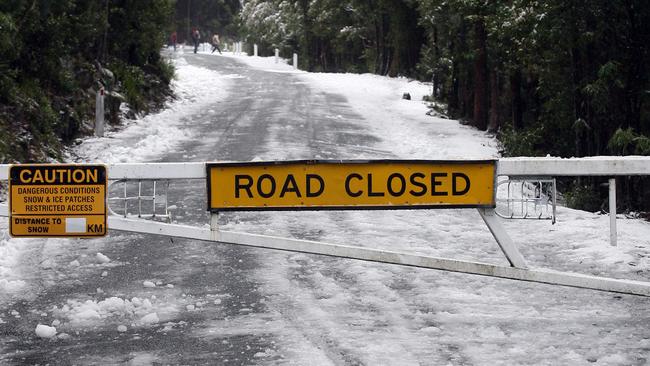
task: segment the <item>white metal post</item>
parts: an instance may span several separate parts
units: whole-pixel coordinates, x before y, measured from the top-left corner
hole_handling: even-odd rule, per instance
[[[219,231],[218,220],[219,216],[218,213],[212,213],[210,217],[210,235],[212,240],[217,241],[219,236]]]
[[[104,93],[105,91],[103,87],[101,87],[96,94],[95,129],[95,136],[100,137],[104,137],[104,119],[105,115],[104,100]]]
[[[277,48],[274,50],[275,56],[275,64],[279,63],[278,62],[279,56],[279,50]]]
[[[254,44],[254,56],[257,57],[258,55],[258,45],[256,44]]]
[[[617,246],[617,238],[616,215],[616,178],[609,178],[609,205],[610,227],[610,246]]]
[[[293,56],[293,68],[297,70],[298,68],[298,57],[297,53],[294,53]]]

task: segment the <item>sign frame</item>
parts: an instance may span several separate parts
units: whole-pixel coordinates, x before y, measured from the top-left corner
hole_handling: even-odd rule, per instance
[[[108,233],[108,167],[104,164],[81,164],[55,163],[51,164],[43,163],[27,163],[23,164],[13,164],[9,165],[8,182],[9,180],[8,194],[9,233],[11,237],[20,238],[92,238],[105,237]],[[80,168],[100,168],[98,179],[101,183],[85,184],[86,185],[94,185],[103,187],[103,193],[100,201],[94,204],[101,203],[103,207],[103,212],[99,213],[86,214],[80,213],[56,213],[14,214],[14,207],[13,186],[18,185],[13,182],[15,178],[13,173],[15,169],[36,168],[44,168],[42,167],[51,168],[67,169]],[[37,232],[32,234],[14,233],[15,228],[13,218],[28,218],[29,216],[40,217],[65,218],[82,218],[86,219],[90,216],[97,217],[102,217],[100,224],[102,225],[103,231],[97,233],[81,232],[74,232],[59,234],[54,234],[47,232]],[[27,185],[32,187],[37,186],[65,186],[69,185],[73,186],[76,184],[52,183],[49,184],[41,184]]]
[[[206,174],[207,209],[211,213],[243,211],[304,211],[377,210],[405,210],[428,209],[448,209],[479,208],[492,209],[496,207],[497,172],[498,159],[462,160],[420,160],[412,159],[342,160],[307,160],[265,161],[241,162],[209,162],[205,164]],[[211,203],[212,191],[212,182],[211,169],[222,167],[243,167],[305,165],[331,165],[396,164],[434,165],[492,165],[493,187],[491,194],[492,204],[427,204],[405,205],[343,205],[321,206],[287,206],[277,207],[273,206],[267,207],[237,207],[213,208]]]

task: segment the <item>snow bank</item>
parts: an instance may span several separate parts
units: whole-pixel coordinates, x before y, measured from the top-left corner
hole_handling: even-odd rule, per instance
[[[20,263],[19,259],[22,254],[27,248],[27,241],[18,239],[10,239],[7,230],[0,230],[0,294],[14,294],[19,292],[25,287],[26,283],[20,279],[20,273],[19,269]],[[0,221],[0,227],[5,226],[9,223],[3,217]],[[2,295],[0,295],[0,302],[2,299]]]
[[[69,159],[107,163],[128,162],[139,162],[150,161],[158,156],[174,149],[182,143],[194,137],[190,130],[184,126],[192,121],[186,121],[185,117],[205,108],[210,104],[225,97],[231,84],[231,79],[214,71],[190,65],[182,57],[174,60],[177,79],[172,82],[172,87],[177,98],[167,104],[165,109],[158,113],[148,115],[133,121],[127,121],[128,125],[116,131],[108,131],[103,138],[87,138],[75,149],[75,153]]]

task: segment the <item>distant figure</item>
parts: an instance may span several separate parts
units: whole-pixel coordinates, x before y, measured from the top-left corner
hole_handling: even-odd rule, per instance
[[[196,54],[198,49],[200,38],[200,33],[198,29],[197,28],[193,28],[191,36],[194,43],[194,53]]]
[[[171,34],[170,38],[170,42],[174,49],[175,52],[177,48],[177,32],[175,31]]]
[[[219,44],[220,42],[218,34],[215,33],[212,38],[212,42],[213,48],[211,52],[212,53],[214,53],[215,50],[218,50],[220,55],[221,53],[222,55],[221,49],[220,51]]]

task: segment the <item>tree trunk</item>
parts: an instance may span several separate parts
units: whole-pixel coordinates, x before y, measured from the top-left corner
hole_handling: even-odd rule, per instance
[[[434,55],[434,59],[436,63],[433,65],[432,78],[432,84],[433,88],[432,93],[432,98],[437,99],[439,95],[438,93],[439,85],[437,71],[437,63],[439,62],[440,52],[439,53],[438,36],[437,25],[433,25],[433,39],[434,49],[433,47]]]
[[[496,68],[492,68],[490,72],[490,109],[488,131],[491,132],[497,132],[500,126],[499,111],[499,81],[498,72]]]
[[[488,122],[488,104],[487,91],[488,87],[487,54],[487,36],[483,19],[481,18],[475,22],[474,26],[475,32],[475,49],[477,53],[474,64],[474,106],[473,113],[474,125],[481,130],[486,130]]]
[[[516,131],[522,130],[524,128],[523,117],[523,107],[522,102],[523,102],[521,90],[521,72],[519,69],[515,69],[510,76],[511,98],[512,117],[513,129]]]

